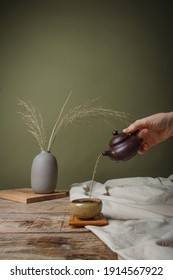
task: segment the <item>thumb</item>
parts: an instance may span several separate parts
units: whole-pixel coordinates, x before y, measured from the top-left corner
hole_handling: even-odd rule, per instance
[[[137,120],[128,127],[124,129],[123,130],[124,133],[131,133],[137,130],[141,130],[147,127],[146,122],[146,120],[144,119],[139,119],[141,120]]]

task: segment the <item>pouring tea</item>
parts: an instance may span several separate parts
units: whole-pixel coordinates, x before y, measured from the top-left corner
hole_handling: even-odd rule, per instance
[[[136,155],[139,149],[142,142],[142,139],[138,137],[137,133],[139,132],[137,131],[136,131],[131,134],[122,133],[118,133],[116,130],[112,132],[113,136],[110,141],[109,144],[109,150],[103,152],[102,155],[104,156],[108,156],[111,160],[119,162],[124,161],[126,161],[130,159]]]

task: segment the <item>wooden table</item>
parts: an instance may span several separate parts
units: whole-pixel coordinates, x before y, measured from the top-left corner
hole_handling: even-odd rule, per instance
[[[69,225],[69,197],[46,201],[38,202],[27,204],[1,199],[0,200],[0,259],[22,259],[26,260],[31,259],[35,260],[40,259],[57,259],[64,260],[62,259],[73,260],[77,259],[96,260],[117,259],[117,255],[110,250],[100,239],[91,232],[85,228],[76,228]]]

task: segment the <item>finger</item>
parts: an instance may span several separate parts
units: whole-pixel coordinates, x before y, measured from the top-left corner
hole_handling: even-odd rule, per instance
[[[137,130],[141,130],[146,128],[147,127],[145,119],[141,119],[137,120],[128,127],[124,129],[123,130],[124,133],[131,133]]]
[[[131,124],[130,126],[124,129],[123,130],[124,133],[131,133],[137,130],[135,124]]]
[[[148,133],[148,129],[142,129],[142,130],[137,133],[139,134],[137,134],[139,138],[145,138],[145,137]]]
[[[138,152],[139,154],[143,154],[149,149],[149,145],[146,143],[142,143]]]

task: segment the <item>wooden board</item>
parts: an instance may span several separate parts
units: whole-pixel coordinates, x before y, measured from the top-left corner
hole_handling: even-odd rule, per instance
[[[81,219],[77,217],[74,215],[70,215],[69,224],[70,225],[78,227],[83,227],[87,225],[92,225],[103,226],[108,224],[108,221],[107,220],[103,215],[102,213],[101,215],[95,218],[91,219]]]
[[[0,198],[14,201],[26,203],[30,203],[42,201],[54,199],[60,198],[68,196],[69,192],[67,191],[55,191],[54,193],[48,194],[37,194],[33,192],[31,188],[19,188],[21,189],[16,189],[0,190]]]

